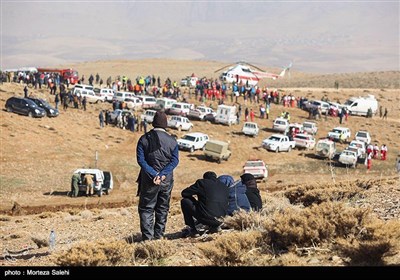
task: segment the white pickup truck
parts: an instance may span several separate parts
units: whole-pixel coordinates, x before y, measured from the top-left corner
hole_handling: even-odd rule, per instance
[[[357,153],[356,152],[351,150],[345,149],[339,156],[339,157],[338,161],[342,164],[347,166],[351,166],[354,168],[356,168],[358,159]]]
[[[277,152],[284,151],[290,152],[292,150],[291,149],[295,148],[296,142],[294,141],[290,141],[288,136],[287,136],[280,134],[273,134],[268,138],[263,140],[262,145],[262,147],[268,150],[269,150]]]

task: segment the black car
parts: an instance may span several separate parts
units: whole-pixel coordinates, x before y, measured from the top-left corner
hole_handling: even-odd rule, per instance
[[[27,98],[11,97],[6,102],[5,106],[7,111],[9,112],[13,112],[31,117],[42,117],[46,116],[46,111],[38,106],[37,107],[36,103],[31,100]]]
[[[53,107],[46,101],[42,99],[38,98],[32,98],[28,97],[28,99],[29,99],[36,103],[36,105],[45,110],[46,112],[48,117],[55,117],[59,115],[59,111]]]

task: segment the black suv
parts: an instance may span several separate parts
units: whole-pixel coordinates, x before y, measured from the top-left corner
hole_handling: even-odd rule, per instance
[[[12,97],[6,101],[5,107],[8,112],[13,112],[31,117],[43,117],[46,115],[46,111],[43,109],[37,106],[36,103],[31,100],[26,98]]]
[[[50,105],[49,103],[42,99],[38,98],[34,98],[28,97],[28,99],[29,99],[36,103],[36,105],[45,110],[46,112],[48,117],[55,117],[59,115],[59,111]]]

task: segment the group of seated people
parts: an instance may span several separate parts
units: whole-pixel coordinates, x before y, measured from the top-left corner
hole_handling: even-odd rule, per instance
[[[227,215],[233,215],[235,211],[242,209],[245,211],[259,211],[262,207],[262,201],[256,180],[252,174],[246,173],[241,176],[241,180],[235,182],[232,176],[228,175],[222,175],[217,177],[216,172],[208,171],[203,174],[203,178],[198,180],[193,184],[182,191],[181,207],[185,223],[188,227],[182,232],[182,237],[197,237],[201,235],[196,226],[200,224],[208,227],[208,233],[215,233],[220,231],[222,223],[221,218]]]

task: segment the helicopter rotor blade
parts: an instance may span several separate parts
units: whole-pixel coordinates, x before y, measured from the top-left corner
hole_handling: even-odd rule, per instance
[[[233,63],[231,64],[229,64],[222,67],[214,71],[214,73],[218,72],[224,69],[233,65],[235,64]]]

